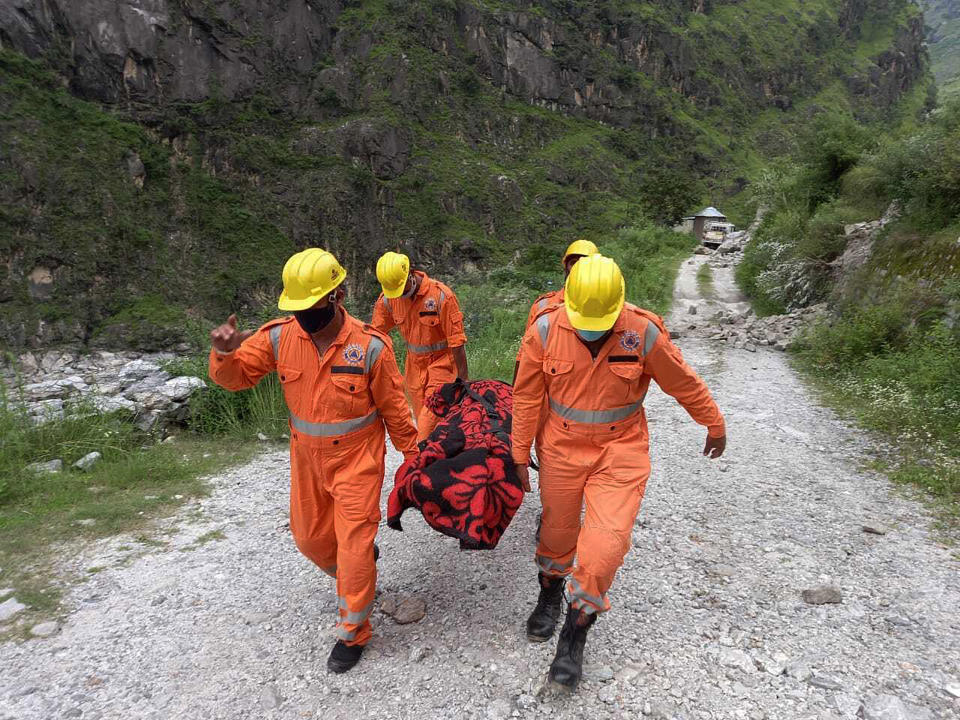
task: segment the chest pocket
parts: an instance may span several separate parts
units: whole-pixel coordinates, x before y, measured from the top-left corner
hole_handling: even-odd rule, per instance
[[[277,377],[280,381],[283,392],[286,405],[293,413],[298,414],[303,411],[299,406],[304,394],[302,391],[302,371],[294,367],[282,365],[278,365],[277,370]]]
[[[574,379],[572,371],[574,366],[574,362],[569,360],[565,360],[546,357],[543,361],[543,371],[548,389],[552,388],[555,393],[566,384]]]
[[[331,371],[331,396],[328,402],[335,411],[349,418],[362,417],[369,413],[372,408],[369,392],[369,379],[363,368],[358,366],[332,366]]]
[[[642,374],[643,370],[643,364],[642,359],[638,355],[630,354],[608,356],[606,363],[612,375],[624,381],[628,384],[632,384],[638,380]]]
[[[439,325],[440,321],[438,310],[421,310],[419,313],[419,322],[423,325],[429,327],[435,327]]]

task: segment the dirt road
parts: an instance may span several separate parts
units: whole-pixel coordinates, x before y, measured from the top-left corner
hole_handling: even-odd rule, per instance
[[[587,644],[588,678],[572,698],[539,694],[554,645],[529,645],[522,626],[536,595],[533,537],[538,502],[530,497],[495,552],[463,553],[411,514],[405,518],[406,533],[381,530],[380,593],[415,592],[427,599],[427,615],[419,623],[400,626],[377,610],[374,641],[355,671],[334,677],[324,670],[337,606],[332,583],[297,553],[286,528],[287,458],[279,449],[212,480],[214,494],[166,522],[165,546],[153,549],[120,537],[79,551],[69,562],[69,569],[104,568],[68,592],[68,615],[58,635],[0,646],[0,718],[27,720],[59,718],[531,718],[812,718],[960,718],[960,562],[938,541],[925,508],[895,491],[883,477],[863,469],[871,441],[817,403],[787,365],[784,354],[762,348],[755,354],[699,339],[679,339],[685,355],[707,380],[729,421],[728,455],[713,463],[700,456],[705,434],[671,398],[652,390],[647,402],[654,469],[628,558],[610,594],[613,609],[596,624]],[[682,268],[673,327],[683,327],[691,302],[708,311],[694,279],[703,256]],[[714,271],[716,303],[740,304],[727,267]],[[822,599],[840,599],[836,604],[808,605],[801,593],[825,585]]]

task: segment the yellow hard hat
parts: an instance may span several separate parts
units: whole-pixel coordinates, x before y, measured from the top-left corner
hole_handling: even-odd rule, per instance
[[[406,255],[390,251],[382,255],[378,261],[376,269],[377,278],[381,285],[385,297],[389,299],[400,297],[404,291],[410,269],[409,259]]]
[[[308,309],[339,286],[346,277],[346,272],[331,252],[318,248],[310,248],[292,255],[285,264],[282,274],[284,288],[278,302],[278,307],[285,311],[298,311]]]
[[[574,265],[566,281],[564,299],[567,315],[573,327],[579,330],[600,331],[609,330],[615,323],[623,307],[625,299],[625,283],[619,267],[613,259],[597,254],[582,258]]]
[[[570,255],[590,256],[599,253],[597,246],[591,241],[584,239],[577,239],[568,246],[563,257],[564,262]]]

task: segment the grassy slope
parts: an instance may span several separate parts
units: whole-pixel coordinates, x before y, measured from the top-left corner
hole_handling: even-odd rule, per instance
[[[16,598],[29,607],[17,617],[17,623],[0,629],[0,639],[6,634],[25,634],[28,625],[58,612],[62,581],[82,578],[65,578],[54,560],[58,548],[75,548],[77,543],[122,532],[133,534],[143,544],[156,543],[150,521],[173,510],[187,500],[208,492],[200,476],[252,457],[254,447],[236,443],[236,436],[222,439],[180,436],[175,443],[154,444],[153,439],[135,429],[127,419],[118,415],[80,415],[38,426],[6,405],[0,392],[0,542],[1,585],[14,588]],[[28,463],[62,458],[65,470],[56,474],[35,474],[25,468]],[[77,459],[94,450],[101,452],[103,458],[87,472],[70,467]]]
[[[960,521],[960,455],[955,442],[960,433],[960,246],[956,241],[960,231],[960,106],[955,104],[936,111],[928,122],[897,137],[879,137],[839,115],[812,135],[807,152],[760,188],[772,209],[749,247],[737,276],[758,307],[773,310],[829,299],[837,315],[799,341],[795,349],[798,364],[837,407],[894,439],[898,453],[888,461],[891,477],[921,486],[935,497],[946,518]],[[894,198],[903,205],[903,217],[878,236],[869,261],[838,289],[828,263],[845,251],[844,223],[877,218]]]
[[[450,31],[453,16],[442,2],[373,2],[351,9],[338,20],[341,36],[374,39],[373,51],[349,65],[355,84],[369,91],[351,105],[330,97],[329,120],[299,119],[282,103],[260,94],[234,105],[213,98],[199,105],[163,107],[158,127],[150,131],[68,96],[52,75],[6,51],[0,57],[0,144],[0,246],[0,256],[13,256],[23,275],[38,264],[55,267],[55,296],[34,300],[20,281],[0,290],[0,325],[25,325],[28,336],[37,322],[107,344],[131,342],[147,349],[183,338],[184,319],[216,319],[231,309],[257,306],[276,291],[278,269],[291,251],[313,243],[337,251],[351,271],[351,289],[361,306],[372,299],[372,261],[387,246],[407,249],[428,265],[453,271],[458,259],[519,269],[551,267],[558,250],[577,234],[602,242],[645,217],[666,220],[741,187],[769,155],[789,149],[813,102],[831,87],[830,99],[867,114],[883,115],[872,98],[852,95],[838,79],[867,71],[904,21],[902,0],[875,3],[869,32],[848,42],[837,38],[838,2],[753,0],[717,7],[706,15],[677,10],[671,4],[578,2],[575,8],[543,6],[532,11],[523,3],[482,3],[491,17],[514,6],[557,19],[569,40],[552,53],[603,82],[614,82],[642,99],[644,118],[625,129],[555,112],[506,96],[481,75],[464,47],[437,53],[420,22],[426,16],[441,34]],[[667,69],[654,78],[587,43],[585,28],[607,32],[614,22],[682,46],[686,89],[680,93]],[[403,132],[412,145],[410,166],[397,177],[379,176],[343,155],[339,133],[365,122]],[[126,158],[135,151],[146,166],[146,184],[139,191],[126,175]],[[756,111],[762,82],[795,105]],[[744,225],[753,211],[744,195],[731,202],[730,216]],[[392,91],[400,67],[405,81],[399,100]]]
[[[951,96],[960,92],[960,3],[955,0],[923,0],[924,18],[928,30],[927,35],[932,68],[942,95]]]

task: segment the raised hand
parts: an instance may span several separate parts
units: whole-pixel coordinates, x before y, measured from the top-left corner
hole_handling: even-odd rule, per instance
[[[255,330],[239,331],[237,328],[237,318],[236,314],[231,314],[225,323],[212,330],[210,334],[211,342],[215,350],[224,353],[228,353],[238,348],[242,342],[255,333]]]

